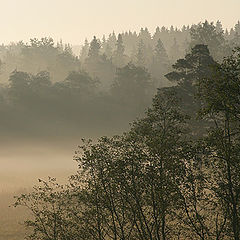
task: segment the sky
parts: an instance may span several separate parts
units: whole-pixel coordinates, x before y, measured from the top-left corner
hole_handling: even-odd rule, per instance
[[[134,30],[139,31],[141,27],[147,27],[152,33],[157,26],[164,26],[168,27],[172,25],[178,27],[207,20],[212,21],[220,20],[225,28],[232,28],[240,18],[240,0],[143,0],[46,0],[0,0],[0,43],[5,43],[14,42],[22,40],[26,43],[30,38],[53,37],[56,42],[61,39],[65,42],[75,45],[82,44],[85,38],[91,40],[94,35],[101,38],[103,34],[109,35],[113,30],[117,33],[130,30]]]

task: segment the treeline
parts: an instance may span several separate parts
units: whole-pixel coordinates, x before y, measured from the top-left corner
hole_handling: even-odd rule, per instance
[[[56,180],[51,178],[47,181],[40,180],[40,186],[36,186],[31,193],[19,196],[16,200],[16,206],[26,206],[31,212],[33,217],[26,222],[26,226],[33,231],[29,239],[64,240],[68,239],[129,240],[140,240],[192,239],[211,240],[230,239],[239,240],[240,236],[240,129],[240,101],[239,97],[240,79],[240,49],[235,49],[233,53],[220,63],[214,60],[206,45],[196,45],[183,59],[179,59],[173,66],[173,71],[165,75],[169,80],[175,82],[175,86],[159,89],[144,117],[140,118],[133,123],[130,130],[119,136],[111,137],[102,137],[96,142],[85,140],[74,157],[78,164],[78,172],[70,178],[67,186],[59,185]]]
[[[35,74],[41,71],[46,71],[50,72],[53,82],[65,80],[69,71],[78,70],[85,70],[93,77],[98,77],[101,81],[102,87],[110,87],[116,68],[122,67],[131,62],[139,66],[143,66],[147,68],[154,78],[161,82],[164,82],[164,74],[168,72],[174,62],[178,59],[183,57],[191,48],[197,44],[207,44],[213,57],[219,60],[224,56],[231,53],[231,49],[240,44],[240,25],[239,21],[230,31],[223,30],[221,22],[211,23],[207,21],[203,23],[195,24],[191,26],[183,26],[180,30],[172,26],[170,29],[157,27],[155,32],[152,35],[147,28],[141,29],[139,33],[130,31],[116,35],[114,32],[107,37],[104,36],[101,40],[94,37],[90,42],[86,39],[80,53],[74,54],[70,44],[65,44],[61,41],[56,43],[51,38],[31,39],[29,43],[19,42],[0,46],[1,72],[0,78],[2,82],[6,82],[10,73],[16,69],[20,71],[29,72]]]
[[[0,123],[0,127],[2,134],[24,134],[32,136],[37,133],[43,136],[56,134],[63,135],[82,134],[87,135],[98,134],[108,130],[108,135],[115,131],[121,131],[127,126],[126,123],[142,113],[149,105],[155,89],[149,72],[144,68],[138,67],[132,64],[129,64],[121,68],[117,69],[112,86],[108,92],[104,92],[99,89],[99,80],[90,76],[89,74],[83,71],[71,71],[63,81],[52,83],[49,72],[43,71],[36,74],[31,74],[15,70],[10,74],[8,86],[1,89],[0,108],[1,118]]]
[[[221,61],[223,57],[231,54],[232,49],[240,43],[240,23],[238,22],[230,32],[224,31],[219,21],[215,24],[206,22],[177,29],[158,28],[152,36],[147,29],[141,29],[140,33],[132,32],[122,33],[117,36],[113,33],[107,38],[100,40],[95,37],[89,44],[87,40],[78,57],[74,55],[70,45],[59,42],[55,44],[52,38],[31,39],[29,43],[18,43],[0,47],[0,77],[1,81],[0,92],[0,127],[2,133],[7,132],[33,134],[37,132],[53,134],[66,132],[70,135],[78,129],[83,130],[82,134],[87,134],[84,129],[90,129],[93,133],[101,129],[101,134],[105,131],[113,132],[117,129],[121,130],[126,129],[127,123],[140,116],[149,105],[158,87],[165,87],[174,84],[163,76],[172,70],[172,64],[187,53],[197,44],[203,44],[208,45],[210,53],[215,60]]]

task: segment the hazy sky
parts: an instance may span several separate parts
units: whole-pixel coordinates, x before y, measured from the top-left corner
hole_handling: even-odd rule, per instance
[[[142,27],[148,27],[152,33],[157,26],[168,26],[172,25],[180,27],[180,26],[199,22],[207,19],[211,21],[221,20],[224,27],[231,28],[240,18],[240,0],[87,0],[0,0],[0,32],[0,42],[7,43],[20,40],[28,41],[29,38],[36,37],[50,36],[57,40],[62,38],[64,42],[69,42],[73,44],[80,44],[86,37],[91,39],[94,34],[100,37],[104,34],[108,34],[114,30],[118,33],[127,30],[138,30]]]

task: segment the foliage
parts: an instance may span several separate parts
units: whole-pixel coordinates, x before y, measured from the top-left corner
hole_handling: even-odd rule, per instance
[[[39,182],[43,185],[35,187],[31,193],[17,197],[15,206],[26,206],[32,214],[32,218],[25,223],[33,232],[28,239],[65,240],[71,239],[126,240],[145,240],[190,239],[213,240],[230,239],[239,240],[240,236],[240,183],[240,163],[239,108],[240,52],[238,48],[221,62],[216,62],[210,53],[219,60],[221,55],[212,42],[216,42],[219,49],[225,45],[220,22],[215,26],[207,21],[191,28],[192,43],[197,43],[184,58],[178,60],[173,66],[173,71],[165,75],[177,86],[158,89],[151,106],[142,117],[133,122],[129,131],[119,136],[99,138],[96,143],[84,140],[75,157],[78,164],[78,172],[70,177],[68,186],[59,186],[55,179]],[[83,106],[87,108],[92,100],[97,110],[102,95],[97,89],[95,78],[83,71],[71,71],[64,81],[51,84],[50,75],[45,71],[41,71],[37,75],[15,70],[11,75],[8,90],[11,103],[27,106],[32,99],[49,97],[54,104],[55,100],[62,108],[80,110],[82,115],[86,115]],[[130,63],[118,69],[107,99],[115,106],[127,104],[131,112],[140,113],[148,106],[152,88],[152,77],[146,68]],[[96,65],[111,66],[112,61],[100,53],[100,43],[95,36],[90,45],[89,56],[85,58],[85,63],[94,73]],[[164,28],[157,30],[153,38],[156,44],[155,56],[161,63],[167,59],[167,54],[158,36],[162,34],[166,35],[175,31],[173,27],[169,30]],[[145,47],[151,49],[151,36],[147,29],[140,29],[139,61],[144,55]],[[112,47],[117,45],[118,54],[124,54],[124,34],[117,37],[114,32],[109,38]],[[31,43],[34,48],[54,48],[51,42],[43,39],[39,42],[35,40]],[[191,120],[186,113],[194,117],[198,114],[198,119]],[[71,101],[67,102],[62,101],[70,96]],[[118,107],[114,113],[122,114]],[[204,131],[199,135],[199,129]],[[45,96],[42,92],[49,92]]]

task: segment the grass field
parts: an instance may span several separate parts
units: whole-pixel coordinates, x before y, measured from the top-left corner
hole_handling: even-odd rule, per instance
[[[13,193],[0,193],[0,240],[23,240],[26,233],[26,230],[22,224],[24,220],[28,215],[28,214],[25,209],[10,207],[9,207],[14,201],[13,196],[17,194]]]
[[[61,144],[54,143],[54,144],[39,142],[24,141],[23,143],[19,142],[11,142],[11,149],[8,144],[0,140],[0,162],[1,166],[0,171],[0,240],[23,240],[26,231],[21,224],[27,216],[26,209],[9,207],[14,201],[13,195],[19,195],[27,190],[31,190],[32,186],[38,184],[38,179],[47,179],[49,176],[57,178],[58,182],[62,183],[66,183],[69,176],[75,172],[77,168],[77,164],[73,159],[74,151],[77,147],[73,143],[65,144],[65,147]]]

